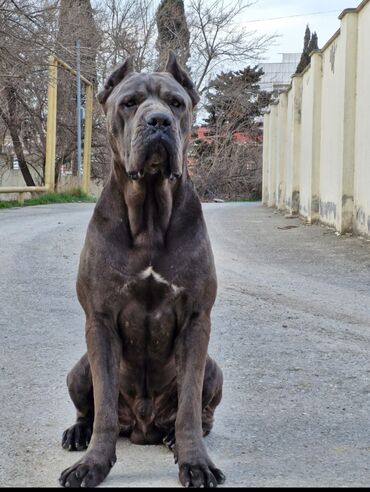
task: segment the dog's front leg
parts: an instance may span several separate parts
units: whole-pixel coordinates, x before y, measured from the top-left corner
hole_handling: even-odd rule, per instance
[[[86,320],[86,336],[88,356],[91,368],[93,382],[94,408],[95,413],[92,437],[86,455],[71,467],[62,472],[60,482],[64,487],[93,487],[102,482],[109,472],[116,460],[115,449],[119,431],[118,418],[119,376],[119,364],[121,349],[120,341],[112,320],[102,316],[95,316]]]
[[[179,480],[186,487],[216,487],[218,483],[223,483],[225,478],[222,472],[217,469],[209,457],[205,446],[202,434],[202,392],[210,329],[210,313],[203,312],[191,317],[190,321],[183,327],[176,341],[176,361],[178,388],[178,409],[175,428],[176,444],[176,454],[179,466]]]

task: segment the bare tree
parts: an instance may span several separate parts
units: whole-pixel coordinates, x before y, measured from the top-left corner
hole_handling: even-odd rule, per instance
[[[74,45],[77,35],[81,40],[81,65],[83,74],[101,85],[113,67],[131,54],[135,55],[137,70],[152,70],[156,68],[157,59],[156,44],[157,37],[156,16],[159,0],[0,0],[0,133],[3,139],[10,138],[24,177],[27,184],[43,183],[47,108],[48,54],[56,54],[75,67],[75,52]],[[245,0],[237,0],[229,3],[225,0],[188,0],[185,4],[186,21],[189,29],[191,58],[188,67],[199,91],[205,95],[209,81],[221,68],[230,63],[242,67],[261,56],[272,41],[270,37],[247,31],[240,26],[239,19],[252,2]],[[59,69],[59,96],[57,138],[59,145],[56,164],[57,178],[63,162],[72,161],[75,150],[75,80]],[[104,178],[108,171],[109,152],[106,146],[104,119],[98,106],[94,104],[93,129],[92,172],[94,177]],[[167,48],[175,48],[187,43],[188,33],[181,29],[172,29],[168,45],[162,46],[163,57]],[[70,109],[62,112],[63,100],[68,102]],[[60,151],[60,145],[64,141],[66,146]],[[185,45],[185,56],[188,49]]]
[[[198,136],[193,145],[192,152],[192,157],[195,164],[192,168],[195,183],[200,196],[205,199],[211,199],[216,197],[229,199],[250,198],[256,198],[261,194],[262,166],[262,133],[259,122],[262,110],[268,105],[269,94],[260,91],[258,83],[263,72],[255,67],[248,67],[243,70],[222,73],[210,82],[207,92],[205,108],[209,114],[204,126],[197,130]]]
[[[101,43],[99,47],[97,63],[100,83],[106,78],[110,70],[116,65],[120,63],[129,55],[135,55],[135,65],[138,70],[147,68],[152,69],[155,62],[155,47],[154,49],[156,31],[155,10],[157,2],[150,0],[107,0],[103,2],[99,0],[95,2],[96,21],[101,35]]]
[[[244,28],[238,23],[240,16],[256,1],[236,0],[228,2],[224,0],[190,0],[188,11],[189,23],[191,34],[190,50],[191,54],[191,69],[193,78],[196,82],[197,89],[202,93],[207,89],[207,78],[215,75],[215,71],[223,64],[232,62],[240,67],[247,64],[259,60],[267,48],[271,46],[275,36],[262,35]]]
[[[134,55],[136,70],[153,70],[156,58],[155,45],[156,26],[155,13],[157,2],[150,0],[96,0],[94,4],[96,23],[99,29],[101,42],[97,54],[97,70],[99,83],[102,84],[115,65],[120,63],[130,55]],[[104,181],[109,172],[110,150],[107,145],[105,133],[105,121],[99,107],[94,113],[94,136],[92,154],[92,174],[94,178]]]
[[[53,36],[54,23],[56,8],[55,2],[49,1],[42,2],[23,0],[4,0],[0,4],[0,117],[3,128],[6,130],[3,135],[9,134],[16,157],[24,179],[27,185],[33,185],[42,182],[45,151],[44,129],[46,92],[47,84],[47,66],[45,62],[50,51],[50,41]]]

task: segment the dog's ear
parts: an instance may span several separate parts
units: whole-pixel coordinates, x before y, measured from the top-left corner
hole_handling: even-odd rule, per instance
[[[171,50],[169,50],[168,59],[166,65],[165,71],[171,73],[176,80],[183,86],[188,93],[191,99],[194,107],[199,102],[200,98],[199,94],[189,76],[183,68],[179,64],[176,57],[175,53]]]
[[[97,98],[100,104],[104,104],[115,87],[130,73],[134,71],[134,57],[133,55],[128,58],[109,76],[104,85],[104,88],[97,94]]]

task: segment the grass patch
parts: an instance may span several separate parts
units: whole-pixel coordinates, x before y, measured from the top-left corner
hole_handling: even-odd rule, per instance
[[[261,197],[259,196],[253,196],[249,197],[239,197],[234,200],[230,200],[232,201],[241,202],[256,202],[261,201]]]
[[[22,206],[17,200],[5,201],[0,201],[0,209],[18,207],[23,206],[42,205],[59,203],[90,202],[96,202],[95,198],[85,193],[80,190],[75,190],[70,192],[58,193],[55,192],[40,194],[37,197],[25,200]]]

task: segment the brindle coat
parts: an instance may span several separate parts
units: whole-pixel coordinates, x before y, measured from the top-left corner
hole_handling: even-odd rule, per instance
[[[155,444],[163,442],[174,451],[179,467],[179,479],[184,486],[216,486],[224,481],[224,475],[215,466],[208,455],[203,438],[212,428],[214,412],[222,397],[222,371],[207,354],[210,331],[210,313],[215,300],[217,287],[213,256],[199,200],[188,174],[186,157],[192,121],[192,110],[199,98],[191,80],[177,62],[174,54],[170,52],[165,72],[146,74],[134,72],[130,58],[110,76],[98,97],[106,115],[109,139],[113,157],[112,172],[94,211],[81,255],[77,284],[78,298],[86,314],[86,330],[87,352],[70,372],[67,379],[69,392],[77,411],[77,422],[63,433],[62,446],[70,450],[83,450],[88,446],[86,454],[73,466],[62,472],[60,482],[64,487],[96,486],[106,477],[116,460],[115,450],[118,434],[126,435],[136,444]]]

